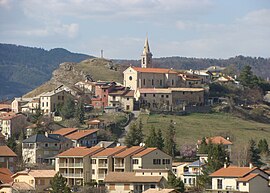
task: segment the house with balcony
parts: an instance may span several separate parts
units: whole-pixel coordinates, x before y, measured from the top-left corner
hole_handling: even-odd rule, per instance
[[[258,168],[251,165],[249,166],[251,167],[241,167],[231,166],[227,167],[225,164],[224,168],[222,168],[216,171],[210,175],[210,176],[212,180],[212,185],[211,189],[207,190],[208,192],[215,193],[265,193],[270,192],[269,179],[269,174]]]
[[[114,171],[117,172],[129,172],[133,170],[132,157],[134,155],[140,152],[141,151],[145,150],[145,147],[137,146],[133,146],[115,155],[114,156]]]
[[[132,156],[132,158],[133,170],[140,169],[172,169],[172,157],[157,148],[146,148],[146,149]]]
[[[57,155],[56,158],[55,170],[63,175],[66,179],[69,186],[75,186],[73,185],[81,186],[87,183],[91,182],[92,177],[91,158],[92,154],[93,155],[105,149],[102,147],[95,146],[90,148],[84,147],[79,147],[71,148]]]
[[[106,127],[105,122],[104,120],[100,119],[94,119],[86,121],[87,126],[88,124],[88,129],[104,129]]]
[[[134,107],[134,92],[135,91],[124,88],[126,89],[120,90],[116,90],[109,93],[108,98],[108,106],[113,107],[118,107],[120,109],[127,111],[133,111]]]
[[[25,128],[27,121],[26,122],[27,117],[25,115],[21,114],[17,114],[13,112],[3,112],[5,113],[0,113],[0,132],[4,135],[6,139],[10,138],[12,136],[18,136],[23,129]]]
[[[92,179],[96,181],[97,182],[102,182],[105,178],[106,175],[110,172],[114,171],[114,156],[119,153],[127,149],[127,147],[125,146],[117,146],[113,148],[107,148],[93,155],[91,160],[92,174]]]
[[[105,177],[104,181],[109,193],[119,193],[119,192],[123,193],[127,193],[131,192],[136,193],[141,193],[151,188],[152,189],[156,189],[156,190],[165,188],[166,184],[166,179],[162,176],[141,176],[136,174],[136,172],[111,172]]]
[[[202,170],[204,165],[205,165],[205,162],[201,160],[196,160],[198,161],[195,161],[186,165],[184,169],[184,173],[180,177],[183,181],[186,187],[191,187],[196,186],[198,176],[202,174]]]
[[[64,136],[72,141],[73,143],[73,147],[81,146],[90,147],[95,146],[97,143],[97,133],[99,129],[86,129],[84,130],[78,130],[67,135]]]
[[[0,168],[7,168],[12,172],[16,171],[16,167],[17,155],[6,145],[0,145]]]
[[[190,162],[173,162],[172,165],[172,171],[174,175],[178,178],[182,178],[182,177],[184,173],[184,172],[188,171],[188,168],[186,167],[189,163],[190,165]]]
[[[23,183],[27,184],[33,188],[35,193],[49,193],[50,183],[50,182],[53,178],[55,176],[56,172],[55,170],[34,170],[26,169],[25,171],[21,171],[16,173],[13,175],[12,176],[13,180],[15,183],[19,183],[21,186]],[[31,191],[28,192],[32,192],[32,190],[30,189]]]
[[[22,154],[24,162],[28,164],[47,163],[54,164],[54,162],[55,156],[64,151],[72,147],[72,141],[69,139],[58,134],[50,134],[46,133],[44,134],[36,134],[26,139],[22,142]]]

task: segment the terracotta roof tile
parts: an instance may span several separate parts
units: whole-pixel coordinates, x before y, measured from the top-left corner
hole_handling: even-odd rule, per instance
[[[13,157],[17,156],[8,146],[4,145],[3,145],[1,146],[0,147],[0,157]]]
[[[83,157],[88,155],[92,155],[104,149],[104,148],[97,146],[95,146],[90,148],[84,147],[79,147],[71,148],[57,155],[57,157]]]
[[[155,182],[157,183],[161,181],[163,177],[161,176],[137,176],[136,177],[135,172],[109,172],[106,176],[104,180],[104,182],[109,183],[135,183],[137,182],[141,183],[146,182],[151,183]]]
[[[152,152],[153,151],[157,150],[159,148],[146,148],[146,149],[134,155],[133,157],[142,157]]]
[[[118,147],[111,148],[107,148],[102,151],[97,153],[92,156],[93,157],[107,157],[112,156],[125,150],[126,149],[128,148],[125,146],[116,146]]]
[[[10,177],[14,174],[7,168],[0,168],[0,184],[3,183],[8,183],[13,181],[14,180]]]
[[[230,145],[234,144],[233,143],[226,139],[220,136],[216,136],[212,137],[206,138],[206,143],[208,144],[211,140],[211,143],[216,144]],[[198,140],[198,144],[201,144],[201,140]]]
[[[209,176],[214,177],[242,177],[256,169],[258,168],[254,167],[253,168],[247,167],[238,167],[230,166],[232,167],[222,168],[216,171]]]
[[[77,140],[92,134],[98,131],[100,129],[88,129],[84,130],[78,130],[78,131],[65,136],[66,137],[73,140]]]
[[[248,182],[249,181],[257,176],[262,176],[258,173],[252,173],[245,176],[246,177],[238,178],[237,181],[245,182]]]
[[[131,147],[115,155],[114,157],[120,158],[124,158],[128,156],[133,155],[140,152],[141,151],[142,151],[146,148],[139,146],[134,146],[132,147]]]
[[[2,184],[1,183],[0,188],[3,187],[11,187],[20,192],[24,192],[28,191],[26,192],[30,191],[32,192],[36,189],[25,182],[11,182],[6,184]]]
[[[144,68],[136,67],[132,67],[135,71],[139,72],[148,73],[155,73],[170,74],[177,74],[177,72],[171,69],[159,68]]]
[[[178,191],[174,189],[162,189],[156,190],[158,189],[151,189],[151,188],[147,190],[142,193],[178,193]]]
[[[59,129],[53,132],[53,134],[59,134],[63,136],[65,136],[74,132],[78,130],[77,128],[63,128]]]
[[[54,170],[29,170],[31,171],[24,170],[26,171],[21,171],[16,173],[11,177],[14,178],[19,175],[29,175],[35,178],[53,178],[54,176],[57,172]]]

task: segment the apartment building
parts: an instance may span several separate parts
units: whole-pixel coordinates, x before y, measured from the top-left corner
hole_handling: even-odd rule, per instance
[[[172,169],[172,157],[162,151],[157,148],[146,148],[146,149],[132,156],[132,158],[133,170],[140,169]]]
[[[17,183],[25,183],[33,187],[35,191],[35,193],[49,193],[50,182],[53,178],[55,176],[56,172],[55,170],[34,170],[26,169],[28,170],[18,172],[13,175],[12,177],[14,182]]]
[[[102,147],[95,146],[90,148],[84,147],[77,147],[69,149],[57,155],[56,158],[55,170],[61,173],[67,180],[67,185],[72,186],[76,185],[81,186],[87,183],[91,182],[92,177],[91,156],[105,149]]]
[[[96,181],[96,182],[100,182],[104,181],[105,177],[108,173],[113,171],[114,163],[114,155],[115,155],[127,149],[127,147],[125,146],[117,146],[113,148],[107,148],[102,151],[97,153],[93,155],[91,160],[92,174],[92,179]]]
[[[165,188],[166,184],[166,179],[162,176],[142,176],[138,175],[134,172],[111,172],[105,177],[104,181],[109,193],[120,193],[118,192],[127,193],[132,192],[137,193],[141,193],[151,188],[154,189],[159,190],[157,189]]]
[[[54,156],[72,147],[72,141],[69,139],[58,134],[50,134],[47,133],[43,134],[36,134],[24,140],[22,144],[22,152],[23,160],[27,163],[29,164],[46,163],[54,164]]]
[[[114,156],[114,171],[117,172],[129,172],[133,170],[133,167],[132,156],[146,149],[144,148],[146,147],[137,146],[133,146],[115,155]]]
[[[110,92],[108,96],[108,106],[113,107],[117,107],[125,111],[133,111],[134,109],[134,92],[133,90],[125,89],[123,90],[118,90]]]
[[[8,146],[4,145],[0,145],[0,168],[7,168],[12,172],[16,171],[16,166],[17,156]]]
[[[208,190],[208,192],[217,193],[233,193],[237,192],[258,193],[265,193],[270,192],[269,179],[269,174],[268,174],[262,170],[256,167],[252,167],[252,165],[249,166],[251,167],[241,167],[231,166],[227,167],[225,164],[224,168],[222,168],[216,171],[209,176],[212,178],[212,188]]]
[[[142,89],[138,89],[135,93],[135,98],[140,101],[140,106],[155,110],[173,110],[177,109],[182,110],[184,106],[189,104],[189,105],[193,104],[194,105],[200,105],[204,104],[204,89],[202,88],[140,88]]]
[[[11,112],[7,112],[9,113],[0,113],[0,130],[1,132],[5,137],[7,139],[13,136],[19,135],[25,127],[27,122],[26,119],[28,118],[24,115],[22,114],[18,114]]]
[[[66,101],[67,97],[72,97],[72,95],[66,91],[61,89],[55,89],[55,90],[39,95],[40,101],[40,108],[43,114],[51,115],[52,113],[56,111],[56,107],[61,104],[62,104]]]

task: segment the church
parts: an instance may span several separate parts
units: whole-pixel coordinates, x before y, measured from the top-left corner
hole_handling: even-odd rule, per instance
[[[148,38],[146,38],[143,51],[141,57],[141,67],[130,66],[123,72],[124,76],[124,86],[129,88],[134,91],[134,95],[135,99],[140,103],[140,107],[144,107],[152,109],[174,110],[176,108],[181,108],[185,105],[200,105],[204,104],[204,90],[201,84],[202,80],[199,78],[190,74],[186,74],[178,70],[162,68],[155,68],[153,63],[152,56],[149,45]]]

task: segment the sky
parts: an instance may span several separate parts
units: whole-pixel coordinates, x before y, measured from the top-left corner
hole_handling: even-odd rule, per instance
[[[209,58],[227,58],[239,55],[270,58],[270,0],[0,0],[0,43],[7,43],[49,49],[60,47],[75,52],[98,56],[103,48],[105,58],[118,59],[140,59],[145,39],[147,35],[153,57],[164,57],[175,56]]]

